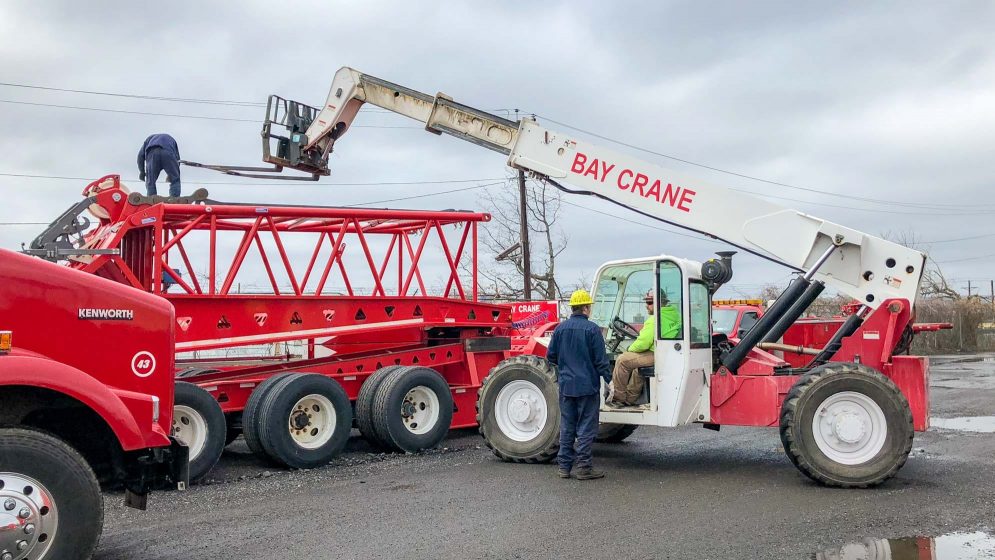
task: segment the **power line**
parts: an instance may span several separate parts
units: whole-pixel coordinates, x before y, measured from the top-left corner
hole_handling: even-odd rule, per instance
[[[27,89],[101,96],[152,101],[173,102],[249,108],[267,107],[267,103],[250,101],[226,100],[161,96],[90,90],[75,89],[7,82],[0,82],[0,86]],[[395,112],[377,107],[370,107],[363,110],[368,113],[397,114]],[[510,113],[512,109],[489,109],[489,111]]]
[[[243,122],[260,124],[260,120],[198,115],[172,114],[141,111],[135,111],[77,106],[18,101],[10,100],[0,99],[0,103],[16,104],[20,105],[69,109],[103,112],[122,114],[168,117],[173,118],[183,118],[233,122]],[[410,129],[423,130],[423,127],[411,126],[358,125],[354,125],[351,127],[360,128],[383,129]]]
[[[709,165],[696,162],[645,148],[605,136],[558,121],[542,115],[534,115],[552,123],[610,142],[636,150],[694,166],[734,176],[777,186],[799,190],[816,194],[844,198],[850,200],[856,200],[892,206],[905,206],[930,208],[939,206],[960,207],[975,207],[979,205],[952,205],[940,203],[921,203],[879,199],[834,193],[823,190],[797,186],[724,169]]]
[[[852,205],[846,206],[805,200],[762,193],[745,189],[731,188],[729,190],[746,193],[758,196],[808,204],[816,206],[871,212],[882,214],[909,215],[946,216],[991,215],[995,210],[976,212],[937,212],[933,211],[923,212],[907,212],[858,207]]]
[[[0,82],[0,86],[39,90],[63,92],[113,97],[175,102],[220,105],[240,106],[259,107],[266,106],[266,103],[258,102],[204,99],[171,97],[133,94],[62,88],[6,82]]]
[[[936,264],[945,264],[963,262],[969,261],[986,259],[995,258],[995,253],[990,254],[951,260],[940,261],[932,260]]]
[[[318,182],[310,183],[304,182],[294,184],[295,188],[301,186],[384,186],[465,183],[485,181],[494,181],[504,178],[483,178],[477,179],[431,180],[409,181],[388,181],[345,183],[324,183]],[[81,177],[14,173],[0,172],[0,176],[37,179],[68,180],[93,182],[94,177]],[[247,183],[232,181],[190,181],[199,185],[227,185],[250,186],[273,186],[279,184],[273,181],[266,183]],[[136,182],[141,180],[133,178],[122,178],[123,181]]]

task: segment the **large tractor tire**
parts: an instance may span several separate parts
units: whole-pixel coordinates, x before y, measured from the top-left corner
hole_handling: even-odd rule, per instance
[[[281,373],[268,378],[258,385],[250,395],[242,414],[242,433],[247,445],[252,453],[258,455],[264,455],[264,450],[260,442],[258,426],[259,408],[272,389],[283,381],[291,377],[299,375],[295,373]]]
[[[389,448],[387,437],[377,433],[373,415],[373,403],[378,389],[389,374],[403,367],[399,365],[394,365],[381,368],[372,373],[363,383],[355,403],[355,417],[356,425],[364,439],[376,447]]]
[[[523,355],[504,360],[492,369],[485,378],[478,393],[477,406],[477,418],[480,433],[496,456],[506,461],[528,463],[547,463],[556,457],[559,445],[560,414],[557,379],[554,367],[545,359],[529,355]]]
[[[204,477],[218,462],[226,444],[227,422],[219,403],[204,389],[187,382],[176,382],[171,434],[188,447],[189,457],[189,478],[194,482]]]
[[[436,371],[428,367],[408,366],[391,371],[381,382],[372,403],[371,412],[375,432],[390,449],[405,452],[415,452],[435,447],[445,438],[451,426],[453,414],[453,400],[451,390],[446,380]]]
[[[259,408],[257,427],[259,440],[266,455],[278,464],[291,468],[306,469],[325,465],[341,453],[347,443],[352,427],[352,407],[347,394],[338,382],[326,376],[315,374],[303,374],[286,378],[272,388]]]
[[[780,435],[786,453],[793,464],[808,477],[824,485],[847,488],[875,486],[893,477],[906,461],[912,446],[914,432],[911,410],[906,398],[891,380],[879,372],[864,365],[840,362],[826,364],[815,368],[797,381],[786,397],[781,410]]]
[[[638,426],[633,424],[620,424],[600,423],[598,433],[596,437],[596,442],[603,443],[620,443],[634,433]]]
[[[78,452],[61,440],[43,432],[18,428],[2,428],[0,432],[0,502],[0,528],[0,551],[8,551],[15,558],[69,558],[90,559],[95,549],[102,531],[103,505],[99,484],[91,468]],[[17,530],[5,530],[11,527],[24,528]]]

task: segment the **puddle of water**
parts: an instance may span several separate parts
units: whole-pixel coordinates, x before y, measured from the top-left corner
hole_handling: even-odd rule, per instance
[[[931,426],[936,428],[950,430],[966,431],[984,433],[995,433],[995,416],[977,416],[975,417],[939,418],[931,418],[930,421]]]
[[[995,559],[995,536],[982,532],[972,533],[953,533],[936,537],[914,537],[890,539],[865,539],[859,542],[849,543],[838,548],[828,549],[817,553],[812,557],[818,560],[966,560]]]

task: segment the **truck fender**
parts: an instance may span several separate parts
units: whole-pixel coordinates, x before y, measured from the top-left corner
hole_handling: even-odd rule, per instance
[[[110,388],[80,370],[44,357],[11,355],[0,358],[0,387],[15,386],[44,388],[66,395],[82,403],[98,414],[115,434],[123,449],[130,450],[147,447],[134,414]]]

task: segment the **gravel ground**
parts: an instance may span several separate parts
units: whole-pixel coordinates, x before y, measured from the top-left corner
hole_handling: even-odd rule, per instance
[[[884,538],[995,530],[995,434],[933,429],[916,437],[912,456],[895,479],[871,491],[820,488],[797,472],[784,455],[775,429],[723,428],[719,434],[694,426],[676,430],[641,428],[623,444],[595,446],[596,463],[609,473],[605,480],[585,482],[557,479],[552,465],[509,465],[494,458],[474,431],[454,431],[440,449],[417,455],[380,454],[355,437],[344,454],[328,467],[307,471],[275,470],[250,454],[241,439],[230,447],[207,481],[184,492],[157,493],[145,513],[124,508],[119,494],[106,495],[104,534],[96,558],[103,560],[206,558],[213,560],[271,558],[306,559],[359,558],[801,558],[869,537]],[[979,356],[935,359],[932,371],[932,414],[937,417],[995,416],[995,357]]]

